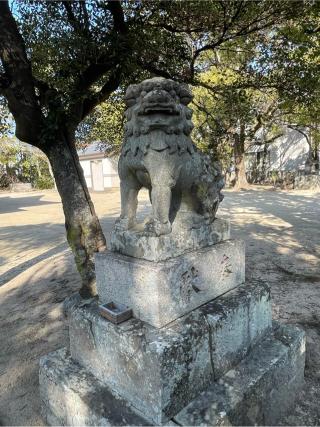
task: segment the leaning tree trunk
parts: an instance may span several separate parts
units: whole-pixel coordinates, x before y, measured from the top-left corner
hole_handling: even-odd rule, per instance
[[[82,169],[76,151],[73,132],[66,131],[60,133],[54,143],[50,142],[45,150],[50,162],[56,183],[57,189],[61,197],[62,201],[65,218],[65,224],[67,235],[67,239],[75,257],[76,264],[82,280],[82,285],[80,291],[80,295],[84,298],[89,298],[96,295],[94,260],[94,253],[106,249],[106,241],[103,233],[87,188]]]
[[[234,189],[238,190],[244,188],[248,188],[249,186],[246,176],[245,159],[245,139],[244,126],[240,124],[240,134],[235,134],[234,141],[234,148],[235,170],[235,180]]]

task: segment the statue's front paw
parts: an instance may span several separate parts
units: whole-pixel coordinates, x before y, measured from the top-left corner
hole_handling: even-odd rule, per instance
[[[120,231],[125,231],[130,229],[134,227],[135,225],[135,221],[125,217],[119,217],[116,221],[114,226],[115,230]]]
[[[156,235],[157,236],[163,235],[170,234],[172,230],[172,227],[170,222],[162,223],[155,219],[151,219],[145,226],[145,231],[149,232]]]

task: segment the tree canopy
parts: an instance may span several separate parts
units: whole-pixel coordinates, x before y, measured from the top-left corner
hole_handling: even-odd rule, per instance
[[[168,77],[219,94],[223,112],[233,112],[223,117],[225,125],[240,117],[240,127],[236,133],[243,142],[244,120],[256,121],[252,105],[258,98],[249,89],[274,88],[282,92],[289,102],[291,93],[295,94],[294,99],[303,101],[306,90],[317,79],[318,31],[318,5],[313,2],[285,0],[254,0],[249,2],[240,0],[141,1],[137,0],[21,1],[9,4],[6,0],[0,2],[0,99],[5,101],[15,122],[15,133],[18,138],[39,148],[48,156],[62,201],[65,215],[67,236],[82,278],[82,296],[94,296],[94,252],[106,249],[106,242],[93,206],[76,152],[75,137],[90,127],[93,138],[101,128],[115,143],[119,142],[117,129],[119,100],[117,96],[129,84],[154,75]],[[233,55],[237,57],[233,71],[237,77],[233,82],[205,80],[221,56],[231,71]],[[9,122],[2,116],[0,126]],[[306,45],[303,62],[299,59]]]

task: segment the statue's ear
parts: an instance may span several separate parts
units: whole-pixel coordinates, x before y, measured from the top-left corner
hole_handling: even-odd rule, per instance
[[[133,106],[134,104],[135,106],[136,100],[135,98],[125,98],[124,101],[127,108],[129,108]]]
[[[181,104],[186,105],[187,105],[192,101],[193,97],[193,96],[188,86],[187,85],[183,85],[180,87],[179,94]]]

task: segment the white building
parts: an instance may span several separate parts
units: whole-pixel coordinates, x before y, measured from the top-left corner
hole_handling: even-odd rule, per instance
[[[284,130],[284,134],[276,140],[266,146],[264,144],[250,146],[246,152],[246,167],[249,175],[256,171],[256,172],[264,170],[265,174],[268,175],[274,171],[283,174],[289,172],[296,174],[298,174],[304,171],[305,165],[310,149],[306,139],[300,132],[286,127]]]
[[[78,155],[84,174],[88,188],[93,191],[103,191],[106,189],[120,186],[120,182],[117,170],[118,157],[106,157],[104,152],[99,149],[99,143],[93,143],[84,149],[78,150]]]

